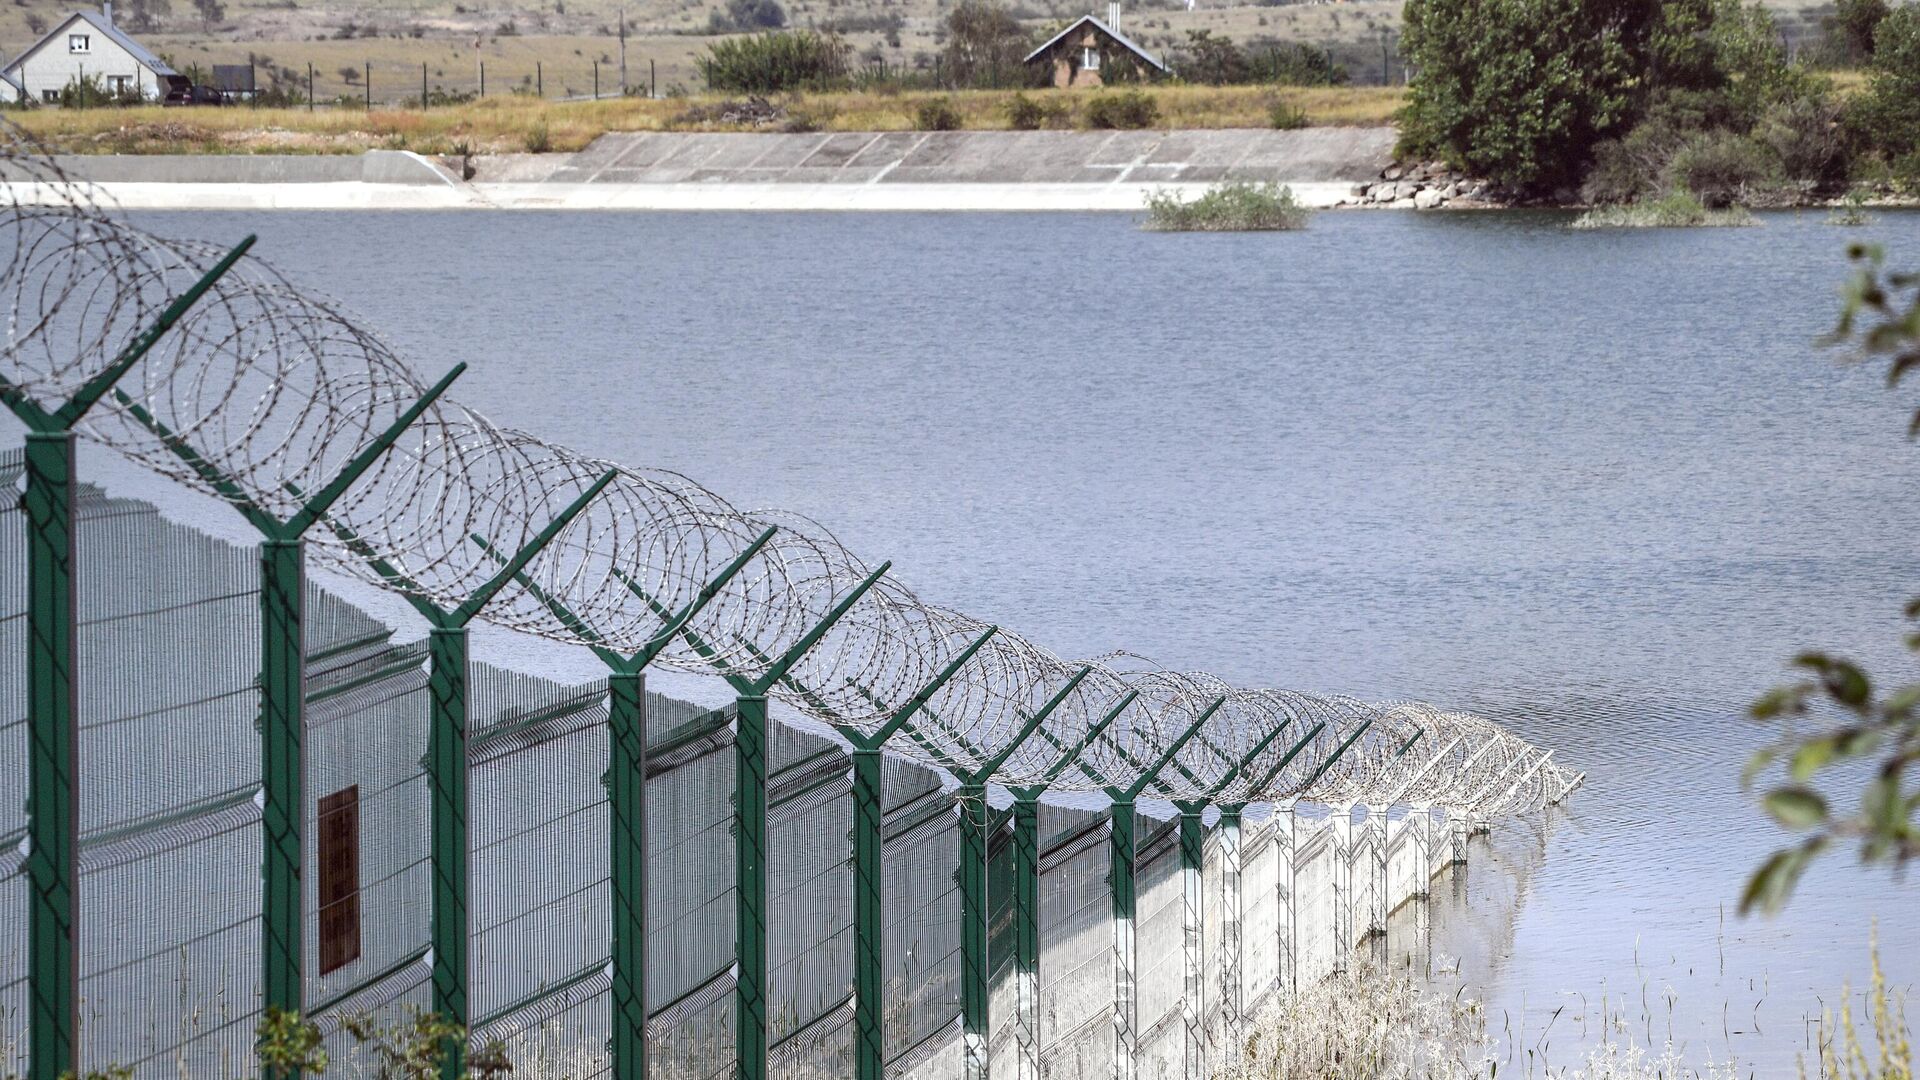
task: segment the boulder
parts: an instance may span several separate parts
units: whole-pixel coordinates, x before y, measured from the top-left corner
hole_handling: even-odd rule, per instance
[[[1350,186],[1349,195],[1355,197],[1361,197],[1366,195],[1369,189],[1369,185],[1362,183],[1357,183]]]
[[[1416,209],[1416,200],[1412,198],[1404,198],[1402,199],[1397,199],[1388,206],[1394,209]]]
[[[1393,165],[1386,168],[1381,174],[1383,179],[1390,181],[1396,181],[1402,178],[1404,172],[1401,166],[1397,165]]]
[[[1421,184],[1408,180],[1404,180],[1395,185],[1394,198],[1399,199],[1410,198],[1421,189]]]
[[[1425,188],[1417,193],[1412,199],[1415,209],[1425,210],[1436,208],[1442,205],[1446,199],[1441,192],[1433,188]]]

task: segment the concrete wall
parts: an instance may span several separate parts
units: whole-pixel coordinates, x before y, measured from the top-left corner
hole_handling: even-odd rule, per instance
[[[431,163],[418,155],[397,151],[371,151],[355,155],[58,155],[53,161],[70,179],[95,183],[256,184],[300,184],[355,182],[408,185],[446,185],[450,180]],[[0,161],[0,179],[12,179],[5,163]]]
[[[626,183],[1207,183],[1230,179],[1287,182],[1355,182],[1373,179],[1391,160],[1396,133],[1391,128],[1311,128],[1294,131],[1259,130],[811,133],[620,133],[605,135],[577,154],[480,159],[479,182]]]

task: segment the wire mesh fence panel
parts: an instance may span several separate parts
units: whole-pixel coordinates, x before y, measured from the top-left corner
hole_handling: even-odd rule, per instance
[[[1184,1025],[1186,885],[1181,864],[1177,821],[1160,821],[1140,815],[1135,829],[1140,841],[1136,849],[1136,1029],[1140,1075],[1148,1077],[1183,1077],[1187,1030]]]
[[[609,753],[605,681],[571,687],[474,663],[470,673],[471,855],[472,1010],[476,1041],[499,1040],[547,1055],[569,1075],[602,1071],[609,1033],[610,981],[606,968],[610,954],[609,825],[604,774]]]
[[[852,803],[847,756],[832,741],[776,723],[771,729],[768,864],[768,1014],[771,1074],[795,1079],[848,1074],[853,1070],[852,987],[852,875],[849,865]]]
[[[1112,901],[1109,886],[1109,835],[1104,814],[1043,804],[1038,809],[1038,832],[1041,849],[1040,900],[1040,1029],[1042,1074],[1050,1080],[1111,1080],[1113,1064],[1112,1006],[1114,989]]]
[[[989,1073],[995,1075],[1017,1078],[1019,1069],[1016,1031],[1019,1020],[1014,913],[1015,852],[1011,822],[993,833],[989,844],[988,889],[990,983],[989,1006]],[[995,821],[1004,810],[994,810]]]
[[[429,797],[422,760],[426,752],[428,699],[421,644],[394,645],[391,631],[346,602],[309,585],[306,594],[305,821],[302,888],[305,925],[310,928],[303,946],[306,999],[314,1011],[337,1025],[338,1015],[364,1011],[383,1021],[399,1018],[398,1004],[426,970],[422,960],[430,938]],[[334,871],[349,873],[353,889],[333,885]],[[322,903],[322,877],[338,892]],[[333,867],[323,871],[323,835]]]
[[[162,520],[150,505],[111,499],[82,485],[76,503],[76,689],[81,850],[76,922],[82,1006],[80,1060],[83,1069],[131,1068],[135,1075],[250,1075],[259,983],[261,837],[254,727],[259,648],[256,558],[252,552]]]
[[[1299,846],[1296,857],[1293,917],[1296,921],[1297,983],[1304,986],[1331,973],[1335,968],[1336,945],[1334,872],[1336,855],[1332,831],[1326,819],[1310,820],[1303,815],[1298,818]]]
[[[0,664],[0,760],[8,764],[0,770],[0,1074],[12,1076],[26,1073],[29,878],[21,851],[27,830],[26,801],[28,746],[26,665],[15,659],[27,655],[26,601],[27,584],[25,518],[18,498],[0,498],[0,651],[10,662]],[[0,492],[18,491],[24,469],[24,453],[18,449],[0,450]]]
[[[1279,896],[1280,850],[1275,838],[1274,816],[1257,819],[1251,816],[1244,819],[1242,838],[1242,913],[1240,958],[1242,1014],[1249,1017],[1259,1014],[1278,985],[1281,958]]]
[[[730,709],[692,715],[654,707],[661,699],[649,694],[647,794],[647,997],[651,1011],[648,1026],[649,1075],[667,1080],[690,1080],[727,1075],[733,1069],[735,1040],[731,967],[735,959],[734,844],[731,811],[734,784]]]
[[[931,771],[902,761],[883,768],[886,811],[883,829],[883,884],[885,904],[883,931],[883,1047],[889,1075],[922,1077],[957,1076],[961,1067],[959,1027],[962,973],[960,899],[957,880],[960,846],[958,811],[951,795],[938,789],[938,778]],[[920,792],[895,803],[894,792]]]

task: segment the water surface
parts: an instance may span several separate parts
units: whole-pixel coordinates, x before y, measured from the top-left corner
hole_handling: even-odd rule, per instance
[[[1590,1037],[1600,994],[1627,995],[1631,1025],[1774,1076],[1790,1066],[1821,996],[1865,979],[1872,920],[1895,982],[1920,979],[1914,889],[1837,857],[1815,871],[1783,918],[1740,920],[1732,912],[1744,875],[1780,838],[1737,792],[1738,767],[1764,734],[1740,714],[1800,647],[1828,645],[1899,673],[1900,605],[1920,588],[1911,538],[1920,530],[1920,449],[1905,443],[1903,399],[1811,344],[1833,321],[1846,241],[1865,232],[1920,267],[1920,217],[1887,214],[1862,232],[1776,214],[1757,229],[1572,233],[1556,215],[1321,213],[1303,234],[1146,235],[1122,215],[920,215],[544,214],[141,214],[161,232],[227,240],[257,230],[262,255],[362,312],[427,370],[470,361],[459,392],[496,419],[613,459],[683,471],[744,506],[786,506],[814,517],[932,599],[1005,623],[1070,656],[1124,648],[1248,684],[1428,700],[1494,715],[1592,775],[1565,813],[1499,828],[1461,888],[1499,903],[1438,911],[1435,951],[1455,957],[1518,1047],[1570,1062],[1584,996]]]

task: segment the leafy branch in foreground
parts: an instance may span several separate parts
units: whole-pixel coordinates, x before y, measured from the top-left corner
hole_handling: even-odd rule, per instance
[[[1809,863],[1837,842],[1857,842],[1862,862],[1902,865],[1920,853],[1920,793],[1909,774],[1920,757],[1920,682],[1879,690],[1861,666],[1821,651],[1800,654],[1792,663],[1805,677],[1770,691],[1750,707],[1754,719],[1781,725],[1780,739],[1756,752],[1743,774],[1743,787],[1778,765],[1785,780],[1764,794],[1760,804],[1782,827],[1806,834],[1798,843],[1773,853],[1751,877],[1741,899],[1741,910],[1775,911],[1785,904]],[[1920,274],[1884,272],[1880,247],[1854,244],[1848,254],[1858,267],[1846,286],[1842,315],[1828,344],[1854,346],[1857,359],[1888,362],[1888,387],[1895,387],[1920,364]],[[1851,761],[1872,768],[1856,809],[1839,811],[1812,784],[1822,771]],[[1820,718],[1811,734],[1798,730],[1817,707]],[[1920,598],[1906,604],[1906,617],[1920,621]],[[1907,649],[1920,654],[1920,631],[1905,637]],[[1919,409],[1908,424],[1908,438],[1920,436]]]

